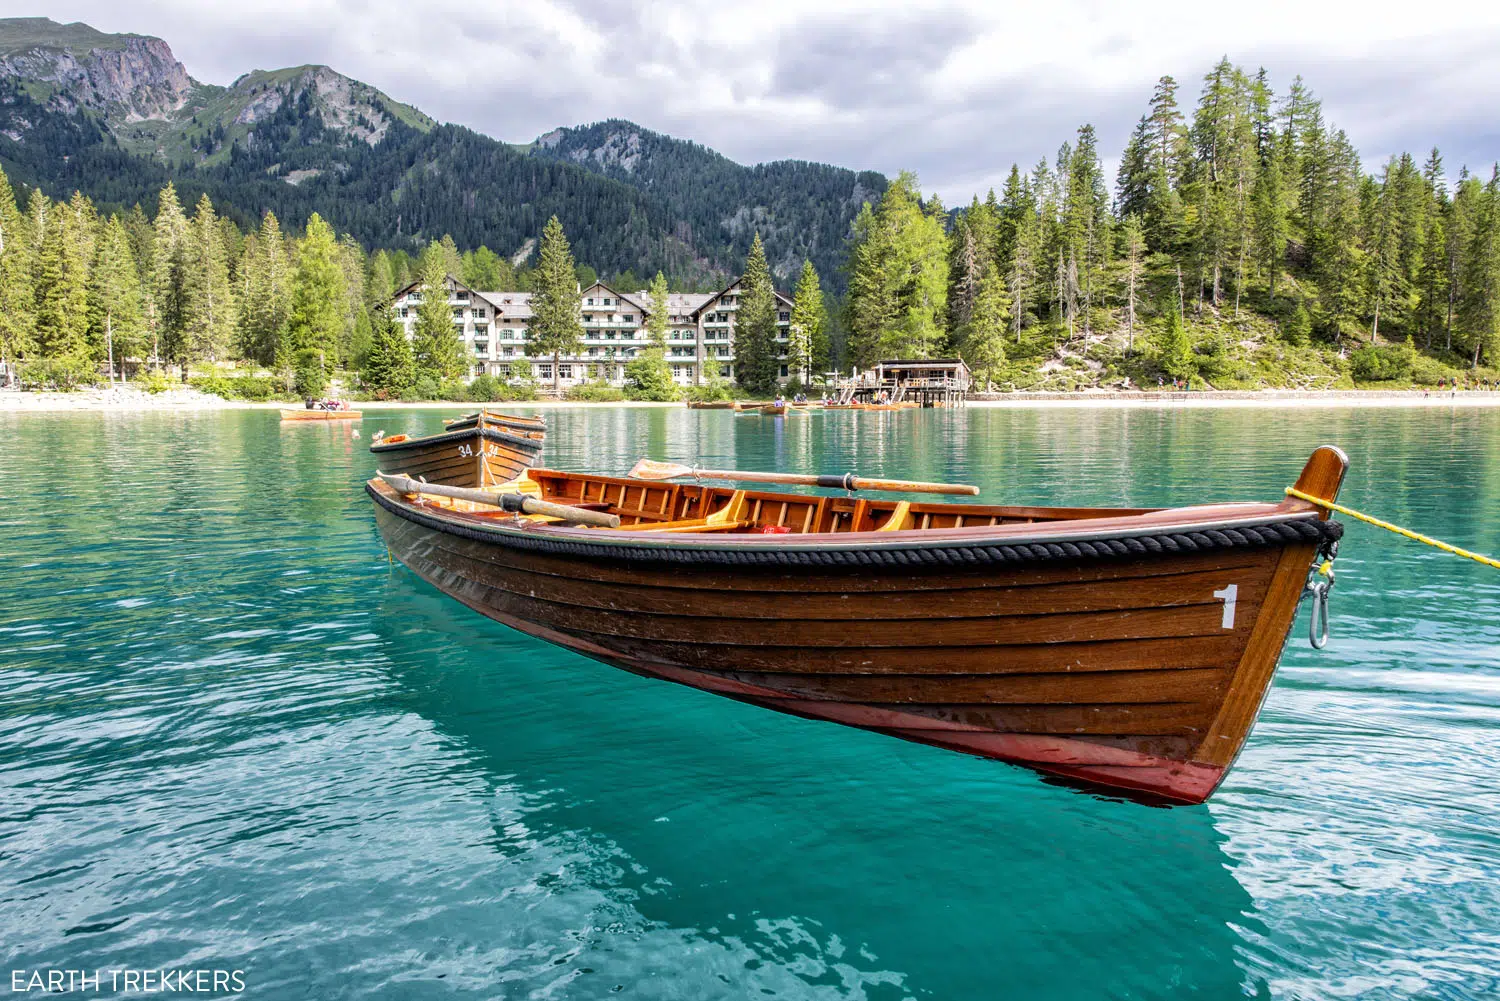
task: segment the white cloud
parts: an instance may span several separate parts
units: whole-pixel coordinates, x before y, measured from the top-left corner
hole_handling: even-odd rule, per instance
[[[1372,164],[1394,150],[1443,146],[1451,166],[1487,163],[1500,156],[1493,110],[1500,98],[1500,7],[1450,4],[1435,17],[1413,22],[1410,8],[1383,10],[1368,3],[1273,0],[1235,9],[1198,2],[1120,3],[1074,0],[924,5],[776,0],[746,5],[704,0],[502,0],[247,0],[231,5],[176,0],[51,0],[48,16],[86,21],[101,29],[161,35],[197,78],[224,84],[248,69],[325,62],[435,116],[511,141],[527,141],[555,126],[618,117],[711,146],[742,162],[793,157],[892,172],[911,167],[950,204],[1000,182],[1013,160],[1027,165],[1051,153],[1084,121],[1097,125],[1105,152],[1117,152],[1160,74],[1176,75],[1190,104],[1200,76],[1222,54],[1249,68],[1265,65],[1279,89],[1300,72]]]

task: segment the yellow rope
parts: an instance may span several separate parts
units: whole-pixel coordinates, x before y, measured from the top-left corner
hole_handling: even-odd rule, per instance
[[[1300,491],[1289,486],[1285,491],[1287,495],[1310,502],[1316,505],[1345,515],[1452,554],[1475,561],[1500,570],[1500,562],[1495,559],[1460,548],[1366,515],[1344,506]]]

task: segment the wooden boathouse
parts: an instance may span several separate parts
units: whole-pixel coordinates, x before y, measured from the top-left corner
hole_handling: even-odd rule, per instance
[[[865,372],[856,371],[852,377],[841,379],[836,383],[836,403],[871,403],[882,397],[890,403],[912,402],[925,407],[962,405],[973,386],[972,372],[961,358],[946,359],[884,360]]]

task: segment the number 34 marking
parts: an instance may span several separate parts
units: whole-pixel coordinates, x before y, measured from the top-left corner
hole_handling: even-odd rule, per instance
[[[1236,584],[1231,584],[1212,593],[1214,597],[1220,599],[1224,602],[1222,622],[1222,629],[1233,629],[1236,610],[1238,588]]]

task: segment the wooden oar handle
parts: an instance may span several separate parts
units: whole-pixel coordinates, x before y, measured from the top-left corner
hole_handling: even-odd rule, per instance
[[[977,495],[981,492],[978,487],[973,485],[912,481],[865,479],[850,476],[855,485],[849,489],[897,492],[905,491],[957,495]],[[843,477],[828,477],[839,482],[834,485],[843,486]]]
[[[427,483],[402,475],[377,472],[377,476],[400,492],[407,494],[424,494],[449,497],[500,508],[504,511],[531,514],[555,518],[571,523],[618,529],[621,520],[617,515],[577,508],[545,501],[519,493],[503,494],[474,489]]]

